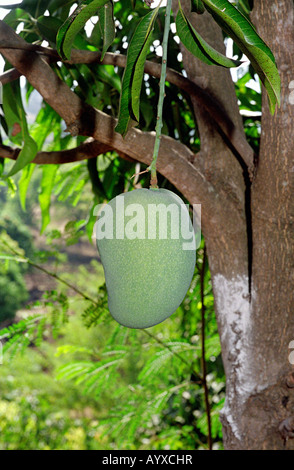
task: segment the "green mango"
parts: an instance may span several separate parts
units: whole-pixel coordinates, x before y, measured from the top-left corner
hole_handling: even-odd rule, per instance
[[[196,258],[195,236],[187,207],[179,196],[166,189],[138,189],[118,195],[108,203],[101,211],[96,224],[96,232],[97,246],[104,269],[108,298],[109,311],[116,321],[129,328],[148,328],[165,320],[177,309],[183,300],[190,285],[195,268]]]

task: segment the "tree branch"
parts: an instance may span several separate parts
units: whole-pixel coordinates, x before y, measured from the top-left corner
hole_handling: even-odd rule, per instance
[[[66,123],[68,131],[73,135],[82,135],[90,137],[133,159],[150,166],[155,136],[155,132],[143,132],[134,128],[130,130],[125,138],[115,132],[116,119],[84,103],[55,73],[44,59],[37,52],[25,51],[20,50],[27,43],[20,37],[4,22],[0,20],[0,45],[4,40],[19,47],[15,49],[0,49],[3,55],[31,84],[42,96],[45,101],[57,112]],[[238,226],[242,227],[241,220],[243,216],[236,201],[227,198],[225,193],[217,192],[214,187],[205,176],[201,159],[182,143],[170,137],[162,135],[158,161],[158,171],[168,179],[183,195],[192,204],[202,204],[202,225],[203,233],[213,234],[215,230],[214,223],[216,213],[221,213],[224,220],[235,220],[235,226],[234,231],[238,232]]]
[[[218,130],[222,135],[233,150],[251,171],[253,168],[254,156],[254,152],[243,134],[235,125],[216,98],[211,96],[201,87],[178,72],[170,68],[167,68],[166,80],[178,87],[196,100],[199,106],[203,107],[211,116]],[[102,62],[101,60],[101,52],[97,51],[86,51],[73,49],[71,59],[65,63],[72,64],[89,64],[98,62],[104,65],[111,65],[126,68],[126,56],[121,54],[106,53]],[[6,39],[0,41],[0,49],[5,50],[22,50],[28,52],[36,52],[51,58],[53,61],[62,61],[56,50],[25,42],[19,43],[12,42]],[[144,68],[145,72],[157,78],[160,78],[161,68],[161,64],[150,61],[146,61]],[[4,84],[19,77],[21,74],[19,71],[11,70],[4,73],[0,78],[0,82]]]
[[[14,68],[5,72],[1,75],[0,76],[0,82],[3,86],[4,85],[18,79],[21,75],[15,68]]]
[[[125,139],[115,132],[116,119],[84,103],[54,72],[43,58],[36,52],[22,50],[26,42],[20,37],[4,22],[0,20],[0,44],[8,42],[16,47],[14,48],[0,50],[3,55],[19,72],[25,76],[32,85],[43,97],[46,102],[63,118],[67,125],[67,130],[73,135],[84,135],[92,137],[96,140],[143,163],[150,164],[155,135],[151,133],[143,132],[137,129],[131,129]],[[196,179],[202,187],[203,193],[208,192],[208,185],[201,173],[192,164],[195,158],[193,152],[181,143],[167,136],[162,136],[159,171],[164,172],[167,177],[178,183],[181,178],[174,169],[179,163],[179,171],[187,175],[187,186],[194,187]]]
[[[31,163],[42,164],[62,164],[81,161],[84,160],[94,158],[99,155],[112,150],[111,146],[99,142],[93,139],[89,139],[77,147],[69,150],[51,151],[39,151]],[[8,146],[2,145],[0,143],[0,158],[6,158],[16,160],[20,152],[19,148],[14,149]],[[120,156],[127,160],[134,161],[120,151]]]

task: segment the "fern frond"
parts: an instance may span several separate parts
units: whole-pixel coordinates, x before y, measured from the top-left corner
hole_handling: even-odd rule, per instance
[[[33,344],[39,347],[41,343],[50,332],[55,339],[58,335],[63,324],[67,321],[68,307],[68,299],[62,294],[55,291],[45,293],[42,300],[38,302],[38,307],[42,306],[47,311],[44,313],[37,313],[36,315],[32,315],[17,322],[4,329],[0,330],[0,340],[3,345],[3,353],[9,353],[10,358],[14,357],[16,353],[24,351],[29,346]]]
[[[109,351],[104,354],[104,359],[98,362],[88,361],[81,361],[69,363],[60,367],[57,371],[56,380],[70,380],[75,379],[75,385],[84,384],[84,393],[94,390],[97,395],[100,390],[103,383],[105,385],[108,379],[115,371],[118,366],[124,359],[127,350],[118,349],[118,350]],[[113,356],[117,356],[114,359]]]
[[[172,341],[165,343],[166,347],[165,349],[162,349],[154,354],[147,362],[145,366],[140,373],[138,378],[141,382],[145,382],[161,369],[167,362],[172,356],[176,361],[181,359],[173,354],[176,352],[178,353],[186,351],[193,351],[194,353],[197,348],[193,345],[187,342]]]
[[[84,347],[71,345],[62,345],[57,348],[55,355],[57,357],[59,357],[63,355],[73,354],[78,352],[80,353],[81,352],[86,353],[90,355],[92,354],[92,350],[89,349]]]
[[[104,316],[104,314],[108,312],[108,304],[106,286],[105,284],[100,286],[98,291],[97,300],[97,304],[89,303],[89,304],[82,314],[82,318],[85,326],[89,328],[98,324],[99,324]]]

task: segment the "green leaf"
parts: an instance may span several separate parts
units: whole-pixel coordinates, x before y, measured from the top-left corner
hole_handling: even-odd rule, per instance
[[[43,103],[41,108],[36,117],[33,125],[31,126],[30,131],[31,135],[37,143],[39,151],[41,151],[44,145],[49,134],[54,133],[54,141],[57,142],[59,138],[60,126],[60,117],[47,103]]]
[[[27,165],[34,159],[38,149],[36,142],[34,141],[28,133],[24,133],[24,143],[22,148],[15,163],[12,168],[9,172],[7,176],[9,177],[15,174],[22,169]]]
[[[205,8],[203,3],[202,0],[191,0],[191,11],[199,14],[203,14],[205,12]]]
[[[18,187],[19,191],[19,195],[21,206],[24,212],[26,209],[26,197],[27,191],[33,172],[36,165],[34,164],[29,164],[24,168],[23,168],[21,177],[19,181]]]
[[[71,363],[60,367],[58,369],[56,377],[57,380],[70,380],[79,376],[82,374],[86,374],[90,372],[91,371],[93,367],[93,363],[89,361],[80,361],[78,362]]]
[[[49,4],[47,6],[48,10],[50,13],[50,14],[54,13],[57,9],[67,6],[71,5],[73,3],[72,0],[51,0]]]
[[[211,420],[211,430],[212,436],[214,439],[218,436],[221,436],[221,431],[220,412],[222,409],[224,405],[224,399],[221,400],[221,401],[211,406],[210,414]],[[207,436],[208,434],[208,430],[207,417],[206,413],[204,413],[197,419],[196,424],[196,426],[203,434]]]
[[[53,43],[57,42],[56,41],[56,36],[57,32],[62,25],[62,21],[58,18],[51,16],[40,16],[37,20],[36,24],[40,33],[43,38]]]
[[[14,82],[7,84],[3,86],[3,109],[5,117],[6,122],[8,127],[9,139],[14,143],[20,146],[22,145],[21,120],[20,109],[23,105],[22,103],[19,82],[19,80]]]
[[[247,17],[249,18],[250,13],[253,7],[253,0],[237,0],[237,2],[236,6],[241,13],[242,13]]]
[[[39,195],[39,200],[41,211],[42,216],[42,220],[41,233],[43,233],[46,227],[50,221],[50,214],[49,212],[51,200],[51,195],[58,166],[59,165],[44,165],[42,170],[43,170],[41,185],[41,191]]]
[[[54,194],[58,196],[58,201],[66,201],[69,197],[72,205],[74,200],[80,197],[82,191],[89,178],[86,166],[84,165],[78,164],[66,171],[61,170],[58,175],[55,182]]]
[[[1,157],[0,162],[0,178],[2,174],[3,174],[5,162],[5,159],[2,159]]]
[[[37,19],[36,25],[40,33],[43,38],[51,43],[56,44],[57,40],[57,34],[59,30],[63,25],[63,21],[58,18],[51,16],[42,16]],[[76,48],[85,50],[86,49],[91,50],[92,46],[88,43],[87,39],[83,36],[82,32],[78,32],[74,38],[73,42],[71,47],[75,47]]]
[[[145,382],[146,381],[161,369],[173,355],[175,359],[179,360],[179,356],[174,356],[175,351],[178,354],[185,351],[193,351],[195,354],[196,347],[187,342],[173,341],[171,342],[166,342],[167,349],[163,349],[157,352],[148,360],[143,368],[140,373],[138,377],[141,382]]]
[[[65,60],[70,59],[71,51],[74,40],[79,31],[83,28],[87,21],[102,7],[110,0],[93,0],[92,3],[79,5],[63,24],[58,31],[56,41],[57,50],[60,56]]]
[[[259,76],[268,94],[270,110],[273,115],[275,111],[276,105],[280,106],[280,77],[276,66],[275,59],[270,49],[257,33],[253,26],[240,11],[239,11],[227,0],[202,0],[207,10],[221,27],[236,43],[243,53],[247,56],[256,72]]]
[[[136,29],[129,45],[127,57],[127,64],[123,76],[118,123],[115,130],[124,137],[130,128],[138,122],[139,118],[139,102],[143,76],[144,72],[144,64],[148,53],[150,49],[150,45],[152,40],[152,33],[154,28],[154,24],[158,13],[159,7],[157,7],[142,18]]]
[[[154,23],[157,15],[156,13],[153,17],[149,26],[150,26],[146,40],[136,62],[132,78],[131,87],[131,112],[133,117],[135,121],[139,122],[140,107],[140,97],[142,85],[142,81],[144,73],[144,66],[147,55],[150,49],[150,46],[152,42],[152,32],[154,27]]]
[[[95,70],[96,77],[99,81],[104,83],[115,89],[120,93],[121,91],[121,81],[117,74],[113,71],[113,66],[109,65],[99,65]]]
[[[9,172],[5,177],[9,177],[13,175],[23,168],[34,159],[38,149],[38,147],[34,139],[29,134],[25,111],[24,111],[19,83],[18,81],[4,85],[3,97],[3,107],[6,121],[9,128],[9,136],[11,140],[17,144],[22,146],[21,150],[15,163]]]
[[[180,39],[184,45],[191,53],[204,62],[209,65],[217,65],[230,68],[239,66],[241,62],[228,58],[216,50],[207,43],[196,31],[191,24],[183,11],[180,6],[176,19],[176,23],[177,33]]]
[[[101,31],[101,36],[103,40],[103,47],[101,57],[101,61],[102,61],[106,52],[113,42],[115,38],[115,28],[113,12],[113,3],[114,2],[110,1],[104,5],[99,11],[99,23]]]
[[[80,353],[86,353],[90,355],[91,355],[93,351],[90,349],[86,348],[82,346],[68,345],[63,345],[58,347],[56,353],[55,352],[55,357],[59,357],[63,355],[69,354],[73,354],[77,352]]]
[[[93,232],[97,217],[94,212],[94,210],[97,204],[96,200],[95,200],[89,212],[87,221],[85,229],[86,231],[86,233],[90,242],[92,241]]]
[[[117,365],[123,360],[123,356],[116,359],[111,359],[102,361],[97,363],[88,361],[79,361],[70,363],[62,366],[58,368],[56,379],[59,380],[69,380],[76,379],[74,383],[79,384],[85,382],[90,379],[94,376],[98,376],[97,379],[98,379],[100,374],[101,376],[105,370]]]

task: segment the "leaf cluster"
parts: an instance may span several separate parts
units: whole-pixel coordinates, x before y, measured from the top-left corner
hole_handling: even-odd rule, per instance
[[[144,132],[154,130],[156,119],[154,112],[158,99],[158,81],[151,76],[144,73],[145,60],[160,61],[160,46],[162,39],[165,9],[159,4],[158,8],[151,10],[142,2],[85,0],[76,5],[74,1],[62,0],[40,1],[36,3],[26,0],[19,5],[13,7],[3,20],[15,29],[20,28],[20,35],[29,43],[39,44],[45,41],[60,54],[61,60],[51,64],[58,76],[88,104],[104,112],[118,117],[117,131],[125,135],[131,125],[139,125]],[[192,0],[190,12],[183,9],[179,2],[178,14],[174,16],[175,28],[170,34],[168,45],[168,66],[179,72],[183,71],[180,55],[179,39],[193,55],[211,66],[238,67],[243,54],[251,61],[251,68],[264,85],[268,93],[272,112],[279,103],[280,84],[274,58],[270,50],[254,29],[248,18],[252,2],[244,0],[232,3],[227,0]],[[32,86],[26,81],[24,91],[18,80],[3,86],[3,112],[1,119],[1,140],[21,148],[16,163],[1,166],[2,179],[15,192],[12,176],[21,169],[18,191],[22,207],[26,208],[26,197],[36,165],[30,163],[39,150],[60,151],[74,147],[85,141],[83,137],[73,137],[65,133],[63,124],[59,116],[42,100],[33,124],[28,123],[26,113],[29,100],[35,94]],[[111,191],[117,178],[117,170],[134,174],[134,165],[125,163],[117,164],[113,162],[105,173],[101,182],[101,174],[98,169],[99,163],[93,161],[85,167],[81,163],[69,171],[67,181],[57,165],[46,165],[41,167],[42,175],[38,197],[42,214],[42,232],[47,227],[50,220],[50,205],[55,189],[60,200],[70,198],[74,206],[78,204],[80,197],[89,180],[84,171],[88,171],[93,190],[96,197],[93,207],[99,198],[109,198],[118,191]],[[180,140],[196,152],[201,146],[189,96],[167,82],[162,132]],[[192,24],[193,17],[207,11],[223,29],[225,35],[231,37],[234,42],[233,50],[238,59],[231,59],[217,51],[203,39]],[[70,63],[72,49],[101,52],[100,61],[89,64]],[[260,105],[260,97],[253,97],[249,87],[237,87],[237,94],[242,106],[254,111]],[[122,53],[127,50],[127,63],[124,70],[100,63],[107,52]],[[246,133],[251,143],[256,147],[258,127],[254,120],[246,123]],[[119,190],[125,190],[125,184],[119,183]],[[89,235],[92,227],[90,223],[87,230]]]

